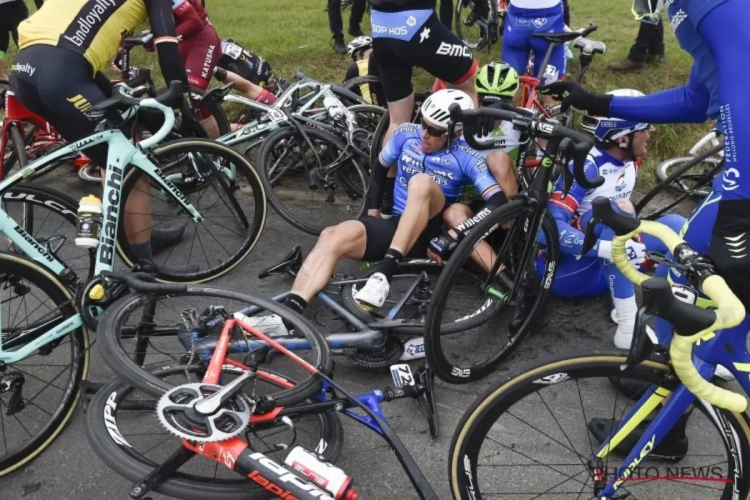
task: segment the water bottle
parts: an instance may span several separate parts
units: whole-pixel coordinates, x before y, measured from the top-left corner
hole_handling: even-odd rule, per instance
[[[335,98],[330,96],[324,97],[324,104],[330,116],[335,120],[340,120],[344,115],[344,111],[341,109],[339,101]]]
[[[102,207],[102,203],[100,199],[93,195],[89,195],[80,199],[77,217],[77,235],[75,239],[75,244],[80,247],[87,248],[96,248],[98,245],[98,238],[101,226]]]
[[[339,468],[331,463],[321,461],[317,456],[298,445],[289,453],[285,459],[285,464],[294,471],[309,479],[313,483],[331,493],[336,499],[347,500],[356,500],[360,497],[358,493],[352,486],[353,479]]]
[[[258,330],[265,335],[272,338],[276,338],[288,335],[290,334],[282,319],[279,315],[273,314],[262,316],[255,316],[249,317],[239,312],[234,312],[234,318],[245,323],[250,326]]]

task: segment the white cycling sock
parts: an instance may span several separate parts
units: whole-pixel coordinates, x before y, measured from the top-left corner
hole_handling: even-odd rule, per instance
[[[637,312],[637,304],[634,296],[623,299],[613,298],[616,313],[617,323],[618,324],[614,339],[615,346],[620,349],[629,349],[632,342],[636,316]]]

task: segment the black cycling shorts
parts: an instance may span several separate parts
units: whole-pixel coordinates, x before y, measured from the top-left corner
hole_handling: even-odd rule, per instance
[[[379,217],[366,216],[357,220],[365,226],[366,238],[366,246],[362,261],[375,262],[384,259],[395,235],[400,216],[394,216],[390,219],[383,219]],[[408,255],[415,258],[426,258],[430,240],[440,235],[443,227],[443,216],[442,211],[437,215],[429,220],[425,229],[419,237]]]
[[[94,79],[91,65],[82,55],[64,48],[40,44],[27,47],[19,51],[12,67],[10,84],[19,102],[30,111],[37,114],[49,122],[68,143],[94,134],[97,123],[84,114],[93,106],[106,99],[109,95]],[[87,149],[85,153],[99,165],[106,165],[107,144],[101,144]]]
[[[439,21],[434,9],[424,23],[415,27],[412,37],[408,40],[394,37],[373,36],[373,54],[380,68],[380,78],[388,103],[406,98],[413,93],[412,80],[412,67],[421,67],[433,76],[453,85],[462,84],[474,75],[478,67],[477,61],[463,42]],[[403,26],[398,26],[399,22],[391,22],[387,27],[375,25],[377,17],[373,17],[373,34],[377,30],[383,32],[391,30],[395,33],[412,32],[408,25],[412,22],[408,12],[399,12],[379,13],[386,14],[392,19],[396,16],[403,16]]]

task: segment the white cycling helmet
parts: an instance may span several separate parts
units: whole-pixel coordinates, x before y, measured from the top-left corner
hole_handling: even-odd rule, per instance
[[[347,52],[349,56],[353,58],[357,56],[361,52],[372,47],[373,38],[366,36],[359,36],[352,40],[347,46]]]
[[[590,133],[599,141],[604,143],[613,142],[620,138],[638,131],[643,131],[650,127],[649,123],[638,122],[624,119],[583,115],[581,123],[581,127],[585,130]],[[619,89],[606,93],[609,95],[625,97],[641,97],[645,95],[638,90],[628,89]]]
[[[458,104],[461,110],[469,110],[474,109],[474,105],[470,96],[461,90],[453,89],[443,89],[431,95],[426,99],[421,108],[421,113],[423,117],[436,126],[447,130],[451,122],[450,113],[450,107],[454,104]],[[460,131],[463,129],[463,125],[459,122],[453,130]]]

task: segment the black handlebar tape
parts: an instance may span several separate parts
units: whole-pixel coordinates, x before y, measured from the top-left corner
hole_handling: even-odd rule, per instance
[[[714,311],[683,302],[674,296],[670,285],[666,279],[660,278],[652,278],[645,281],[641,284],[643,292],[643,303],[647,313],[662,318],[672,324],[675,332],[682,336],[690,336],[710,328],[715,322],[717,318]]]

